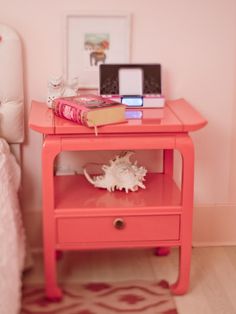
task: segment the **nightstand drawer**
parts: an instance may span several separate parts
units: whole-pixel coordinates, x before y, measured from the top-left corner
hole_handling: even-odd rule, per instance
[[[177,215],[160,215],[130,216],[88,217],[77,218],[79,217],[57,218],[57,238],[56,240],[58,244],[89,243],[123,241],[121,242],[134,241],[170,240],[179,240],[180,216],[176,214]]]

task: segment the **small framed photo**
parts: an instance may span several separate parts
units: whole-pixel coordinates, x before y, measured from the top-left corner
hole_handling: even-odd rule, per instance
[[[78,78],[79,88],[99,88],[99,68],[100,64],[119,63],[126,63],[130,62],[130,14],[126,13],[76,13],[66,14],[65,21],[65,66],[64,71],[68,82],[72,82],[74,78]]]

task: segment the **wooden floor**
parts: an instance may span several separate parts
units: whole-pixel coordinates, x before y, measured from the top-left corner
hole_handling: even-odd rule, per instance
[[[174,282],[177,276],[178,254],[178,250],[173,248],[170,255],[166,257],[157,257],[153,254],[153,250],[146,250],[101,251],[93,252],[69,252],[65,253],[62,259],[58,262],[59,280],[64,282],[67,281],[83,282],[94,281],[112,281],[141,280],[156,280],[165,279],[172,283]],[[209,248],[194,248],[192,252],[191,282],[190,291],[184,296],[175,297],[176,302],[179,314],[236,314],[236,247],[211,247]],[[27,272],[24,277],[24,281],[30,283],[39,283],[43,282],[42,254],[39,253],[34,255],[34,266],[33,270]]]

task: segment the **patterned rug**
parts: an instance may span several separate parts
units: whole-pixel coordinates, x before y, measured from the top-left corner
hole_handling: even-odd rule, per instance
[[[50,302],[45,297],[43,287],[31,286],[24,287],[21,314],[102,314],[111,314],[113,313],[130,314],[140,313],[145,314],[176,314],[178,313],[172,296],[171,296],[168,284],[166,281],[161,281],[157,283],[153,282],[137,281],[131,281],[133,282],[109,283],[98,283],[74,284],[64,285],[63,288],[64,295],[62,301],[58,302]]]

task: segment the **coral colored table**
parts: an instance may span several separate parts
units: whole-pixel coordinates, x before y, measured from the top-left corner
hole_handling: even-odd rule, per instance
[[[45,104],[34,101],[32,103],[29,122],[30,128],[43,134],[42,164],[44,257],[46,294],[49,299],[60,299],[63,295],[57,283],[56,268],[56,251],[65,250],[74,250],[147,247],[179,247],[179,264],[178,279],[171,287],[173,294],[183,294],[188,290],[190,269],[192,234],[193,188],[194,184],[194,146],[188,133],[199,129],[205,126],[207,122],[196,110],[183,99],[172,101],[167,101],[163,113],[163,117],[159,119],[160,109],[143,109],[143,119],[131,119],[126,123],[100,127],[98,136],[94,136],[94,130],[57,117],[53,113]],[[54,176],[54,164],[55,158],[61,151],[92,151],[97,154],[102,150],[163,150],[163,169],[161,173],[148,173],[145,180],[146,189],[126,194],[124,191],[109,192],[105,190],[95,188],[87,181],[83,175],[65,176]],[[178,150],[182,156],[182,171],[181,186],[179,189],[173,178],[173,150]]]

